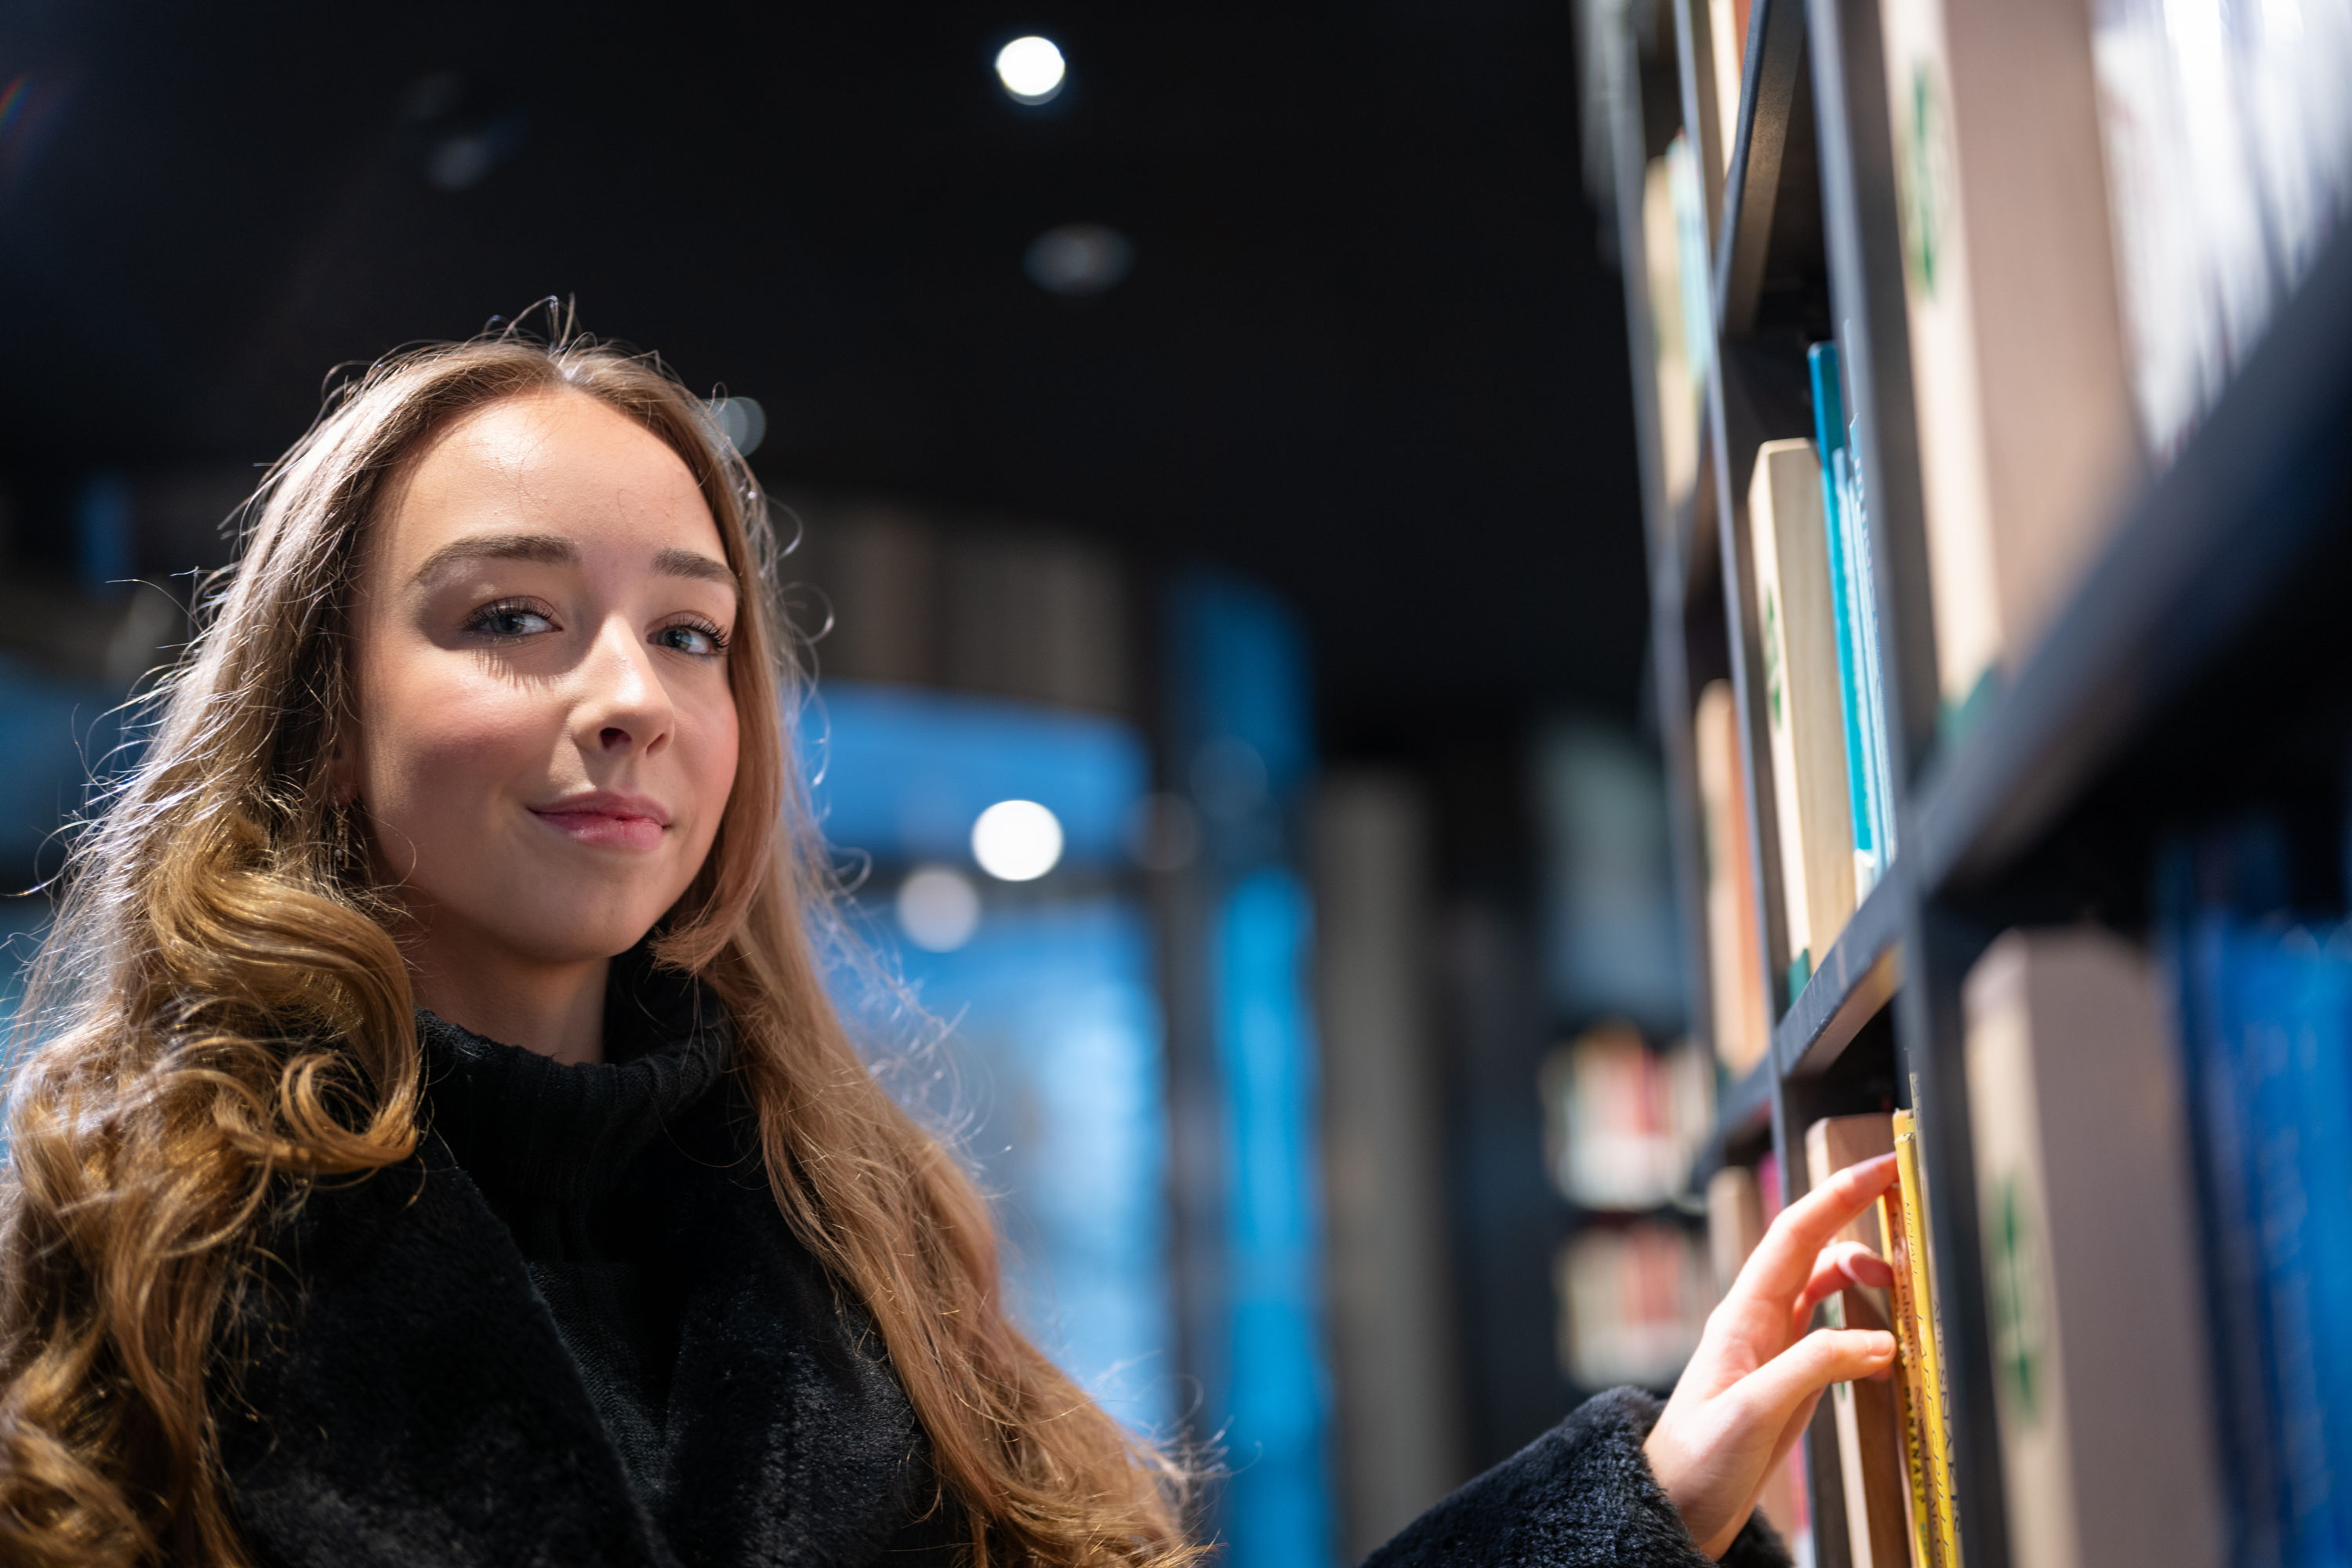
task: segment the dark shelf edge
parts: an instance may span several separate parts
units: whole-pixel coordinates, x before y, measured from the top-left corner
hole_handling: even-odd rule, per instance
[[[1718,1102],[1716,1126],[1694,1164],[1687,1188],[1693,1194],[1703,1195],[1708,1181],[1730,1161],[1731,1152],[1761,1133],[1769,1140],[1774,1083],[1772,1057],[1769,1054],[1732,1085]]]
[[[1898,868],[1890,868],[1859,905],[1801,992],[1773,1030],[1772,1055],[1784,1079],[1815,1075],[1832,1065],[1864,1026],[1891,1000],[1900,982],[1899,934],[1901,916]]]
[[[2170,469],[2129,503],[2086,579],[1975,731],[1931,766],[1905,838],[1924,895],[1989,881],[2057,819],[2172,693],[2207,665],[2214,649],[2252,621],[2331,520],[2328,505],[2351,451],[2342,434],[2352,418],[2352,227],[2339,233],[2303,286],[2273,320],[2253,355]]]
[[[1802,0],[1756,0],[1745,52],[1735,138],[1726,174],[1711,283],[1717,335],[1742,334],[1752,323],[1759,296],[1798,73],[1803,67],[1804,15]]]

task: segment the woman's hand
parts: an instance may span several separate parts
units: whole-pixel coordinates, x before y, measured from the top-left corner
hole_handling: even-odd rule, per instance
[[[1703,1552],[1720,1558],[1745,1523],[1773,1466],[1782,1461],[1808,1423],[1822,1392],[1830,1384],[1884,1374],[1896,1354],[1894,1336],[1882,1331],[1806,1331],[1814,1304],[1852,1283],[1885,1289],[1894,1278],[1888,1264],[1857,1242],[1829,1243],[1831,1237],[1895,1182],[1896,1162],[1889,1155],[1846,1168],[1778,1215],[1707,1323],[1702,1340],[1643,1447],[1654,1474]]]

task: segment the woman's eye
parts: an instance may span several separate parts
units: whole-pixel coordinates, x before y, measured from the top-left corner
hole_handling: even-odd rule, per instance
[[[724,652],[727,646],[726,636],[716,627],[683,622],[661,628],[655,636],[656,645],[698,657],[714,657]]]
[[[487,606],[477,612],[467,624],[467,629],[498,638],[520,638],[555,629],[551,618],[541,611],[527,605],[502,604]]]

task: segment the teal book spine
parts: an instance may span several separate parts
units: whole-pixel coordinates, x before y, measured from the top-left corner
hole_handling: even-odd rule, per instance
[[[1814,343],[1809,350],[1816,448],[1821,460],[1824,520],[1842,697],[1858,897],[1874,881],[1882,865],[1877,834],[1878,814],[1869,770],[1870,694],[1865,685],[1852,564],[1851,534],[1838,478],[1846,434],[1837,351],[1833,342]]]
[[[1897,849],[1895,779],[1882,696],[1885,691],[1870,513],[1863,482],[1853,423],[1849,422],[1846,440],[1834,458],[1850,557],[1848,566],[1862,668],[1868,785],[1876,814],[1876,843],[1882,867],[1891,864]]]

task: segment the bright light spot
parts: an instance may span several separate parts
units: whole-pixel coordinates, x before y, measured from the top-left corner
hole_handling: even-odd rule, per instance
[[[1039,803],[1018,799],[1000,802],[982,812],[972,827],[971,849],[982,868],[995,878],[1008,881],[1031,881],[1049,872],[1061,858],[1064,846],[1063,828],[1053,813]]]
[[[1084,297],[1101,293],[1121,282],[1132,267],[1134,256],[1132,243],[1117,231],[1095,223],[1072,223],[1047,231],[1031,243],[1024,257],[1024,271],[1036,285],[1056,294]]]
[[[731,396],[714,399],[709,405],[714,418],[740,456],[748,457],[757,449],[764,437],[767,422],[763,408],[758,401],[748,397]]]
[[[1006,92],[1020,102],[1031,104],[1045,103],[1057,95],[1065,81],[1066,63],[1060,50],[1050,39],[1032,35],[1013,40],[1001,48],[994,66]]]
[[[902,883],[896,897],[896,913],[902,931],[917,947],[942,953],[961,948],[974,934],[981,918],[981,896],[971,880],[953,869],[935,866],[918,868]]]

